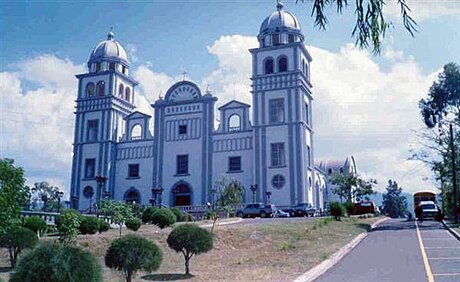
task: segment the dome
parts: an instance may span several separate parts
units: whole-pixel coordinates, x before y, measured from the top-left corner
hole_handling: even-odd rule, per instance
[[[295,16],[291,13],[284,10],[284,5],[280,2],[278,2],[277,7],[277,11],[275,11],[271,14],[262,22],[258,38],[261,43],[267,35],[286,34],[296,36],[301,41],[303,41],[303,36],[299,22]]]
[[[107,36],[107,40],[100,42],[93,50],[91,54],[88,63],[89,67],[92,63],[96,63],[104,61],[118,62],[122,62],[126,65],[128,65],[127,53],[120,43],[114,40],[114,36],[113,32],[109,32]]]

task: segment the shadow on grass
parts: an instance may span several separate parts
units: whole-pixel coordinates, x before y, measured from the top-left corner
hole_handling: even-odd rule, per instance
[[[370,224],[360,223],[355,223],[354,225],[358,227],[358,228],[366,231],[370,231],[371,230],[371,226]]]
[[[140,277],[144,280],[153,281],[168,281],[185,280],[194,277],[192,274],[188,274],[188,275],[181,273],[167,273],[163,274],[151,274]]]
[[[12,271],[12,268],[10,267],[0,267],[0,273],[3,273]]]

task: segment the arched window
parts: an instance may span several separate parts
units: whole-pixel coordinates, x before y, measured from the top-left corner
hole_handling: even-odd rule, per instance
[[[123,84],[122,85],[120,82],[119,89],[118,93],[119,97],[123,97],[124,92],[124,88]]]
[[[115,63],[109,63],[109,70],[114,71],[115,69]]]
[[[288,67],[287,64],[288,64],[287,59],[287,58],[283,56],[278,59],[278,72],[286,72]]]
[[[136,189],[132,188],[130,188],[125,195],[125,199],[126,203],[132,204],[137,203],[139,204],[141,201],[140,195],[138,191]]]
[[[137,124],[136,125],[132,127],[131,134],[131,140],[136,140],[141,139],[142,135],[142,129],[141,125]]]
[[[306,60],[302,59],[302,70],[304,74],[305,72],[305,61]]]
[[[265,74],[272,74],[274,71],[274,63],[272,58],[269,58],[265,60],[264,66]]]
[[[235,114],[234,114],[230,116],[229,121],[229,131],[237,131],[241,130],[241,124],[239,115]]]
[[[95,71],[97,72],[101,71],[101,63],[96,63]]]
[[[91,82],[87,84],[86,89],[86,97],[93,97],[94,95],[94,84],[95,83]]]
[[[272,35],[272,41],[273,45],[279,45],[280,43],[280,36],[279,34],[276,34]]]
[[[126,87],[125,92],[125,98],[127,101],[131,101],[131,92],[129,87]]]
[[[97,84],[97,95],[100,96],[104,96],[105,94],[105,82],[103,81],[99,81]]]

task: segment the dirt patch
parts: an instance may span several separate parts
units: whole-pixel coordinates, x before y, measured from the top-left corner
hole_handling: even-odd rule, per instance
[[[214,249],[207,253],[192,258],[191,265],[192,276],[183,276],[184,270],[184,261],[182,255],[175,252],[168,248],[166,240],[171,228],[160,229],[152,225],[143,225],[139,231],[135,232],[123,229],[123,234],[135,233],[151,240],[160,246],[163,252],[163,261],[159,270],[154,273],[138,273],[133,281],[287,281],[293,279],[327,258],[360,233],[366,231],[372,223],[380,218],[374,218],[360,219],[356,218],[344,219],[340,222],[316,218],[317,219],[289,219],[253,224],[240,224],[216,226],[214,232]],[[77,244],[94,254],[103,266],[105,253],[111,241],[118,237],[118,230],[114,229],[102,234],[78,236]],[[121,275],[117,272],[104,267],[104,281],[123,281]],[[7,253],[2,250],[0,261],[0,267],[8,266]],[[0,273],[0,277],[7,281],[8,276],[7,272]],[[41,239],[42,241],[57,240],[55,237]]]

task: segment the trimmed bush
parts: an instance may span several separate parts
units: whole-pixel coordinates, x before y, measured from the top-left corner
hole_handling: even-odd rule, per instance
[[[355,204],[351,202],[347,202],[343,204],[345,208],[348,215],[351,216],[349,215],[354,215],[355,213]]]
[[[109,230],[110,230],[110,224],[107,222],[103,220],[100,220],[99,225],[99,233],[105,232]]]
[[[173,212],[168,209],[158,209],[158,210],[154,212],[152,219],[152,223],[156,225],[162,229],[166,227],[170,226],[176,222],[177,221],[176,217]]]
[[[48,227],[46,221],[41,218],[37,216],[30,216],[32,217],[27,217],[23,219],[23,223],[22,225],[26,228],[30,229],[31,230],[39,236],[43,235],[46,232],[47,228]]]
[[[134,274],[139,270],[144,270],[150,272],[157,270],[160,267],[162,259],[162,253],[159,247],[152,242],[146,239],[136,235],[130,234],[117,239],[112,242],[105,256],[105,262],[106,266],[123,272],[127,282],[131,281]]]
[[[85,216],[79,227],[79,229],[80,233],[85,234],[94,234],[100,230],[100,220],[95,217],[89,216]]]
[[[145,209],[142,215],[142,219],[143,223],[151,223],[153,220],[153,214],[159,209],[156,207],[147,207],[149,208]]]
[[[177,252],[181,252],[184,256],[185,262],[185,274],[188,275],[190,274],[190,270],[189,263],[192,256],[210,251],[213,247],[213,239],[211,233],[205,229],[193,224],[184,224],[178,226],[172,230],[167,239],[168,246]]]
[[[133,218],[129,220],[127,220],[125,224],[127,228],[131,230],[136,231],[141,227],[142,223],[143,222],[139,219],[137,218]]]
[[[80,225],[84,218],[77,210],[69,209],[62,212],[58,219],[57,224],[57,228],[60,234],[59,241],[66,244],[75,242],[78,232]]]
[[[137,204],[133,204],[132,207],[133,216],[137,218],[142,219],[142,216],[145,210],[145,207],[143,205],[139,204],[135,203]]]
[[[35,232],[27,228],[23,227],[18,228],[0,235],[0,247],[8,249],[10,255],[10,259],[11,267],[15,268],[18,257],[22,250],[29,248],[33,248],[38,242],[38,238]]]
[[[11,274],[10,281],[15,282],[29,281],[40,282],[45,282],[49,281],[58,282],[97,282],[102,281],[102,270],[95,257],[88,252],[73,246],[57,244],[44,244],[27,253],[19,263],[16,271]]]
[[[191,214],[184,212],[182,212],[181,217],[181,221],[186,222],[193,222],[194,220],[193,214],[192,216]]]
[[[176,217],[176,221],[178,222],[182,221],[182,214],[181,210],[176,207],[170,207],[169,209]]]
[[[331,202],[329,206],[330,214],[335,217],[336,220],[340,220],[342,216],[344,216],[346,213],[345,207],[340,203],[336,202]]]

